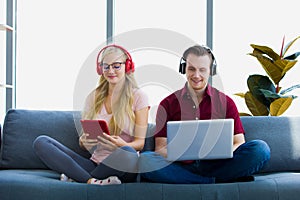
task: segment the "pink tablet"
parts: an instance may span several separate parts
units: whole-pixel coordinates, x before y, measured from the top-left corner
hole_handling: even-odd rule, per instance
[[[88,139],[95,139],[98,137],[96,136],[101,136],[103,133],[110,134],[109,131],[108,126],[105,120],[80,120],[82,125],[83,131],[88,134],[89,134]]]

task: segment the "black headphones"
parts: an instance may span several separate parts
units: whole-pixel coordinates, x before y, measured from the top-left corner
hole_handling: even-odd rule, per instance
[[[210,75],[212,76],[216,75],[216,69],[217,65],[216,60],[214,56],[214,55],[209,47],[200,45],[196,45],[189,48],[184,52],[183,57],[181,57],[179,67],[179,71],[181,74],[185,74],[186,72],[186,59],[187,55],[194,52],[198,52],[202,50],[202,49],[206,50],[210,55],[211,53],[212,59],[212,64],[210,70]]]

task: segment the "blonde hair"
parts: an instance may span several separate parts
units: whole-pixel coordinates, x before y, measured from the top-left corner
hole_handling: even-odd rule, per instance
[[[133,131],[135,123],[135,115],[132,109],[133,103],[134,101],[133,96],[134,89],[138,89],[138,86],[133,73],[127,74],[125,74],[125,79],[124,83],[118,91],[120,91],[120,94],[114,94],[117,98],[112,103],[112,117],[109,124],[109,128],[113,135],[120,135],[125,124],[125,119],[127,115],[129,119],[129,134],[133,136]],[[83,113],[83,119],[95,119],[97,115],[104,105],[105,100],[108,95],[109,84],[102,74],[99,79],[98,86],[94,91],[94,101],[90,109]],[[115,47],[109,47],[102,53],[101,62],[105,56],[111,53],[122,53],[121,57],[127,58],[126,54],[119,48]]]

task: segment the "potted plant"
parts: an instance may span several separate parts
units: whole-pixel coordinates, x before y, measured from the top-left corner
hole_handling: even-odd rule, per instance
[[[284,77],[287,72],[297,63],[297,58],[300,54],[300,52],[297,52],[285,57],[286,54],[289,49],[300,36],[299,36],[290,42],[285,46],[284,43],[285,37],[283,40],[281,48],[280,55],[279,55],[270,48],[266,46],[263,46],[252,44],[253,52],[248,54],[255,57],[256,57],[259,62],[266,72],[267,76],[262,75],[258,74],[250,75],[247,80],[247,85],[249,90],[245,93],[236,93],[235,95],[239,96],[245,99],[246,104],[253,116],[277,116],[281,115],[288,109],[292,102],[297,96],[286,94],[297,88],[300,88],[300,84],[295,85],[288,88],[284,89],[280,86],[280,82]],[[240,113],[240,115],[251,115],[246,113]]]

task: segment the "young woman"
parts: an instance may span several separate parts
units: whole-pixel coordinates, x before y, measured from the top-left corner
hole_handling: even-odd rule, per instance
[[[149,105],[147,96],[138,87],[134,77],[134,64],[130,55],[123,47],[115,45],[108,45],[101,50],[97,57],[97,71],[100,76],[99,84],[97,88],[88,95],[82,115],[82,119],[102,119],[107,122],[109,129],[110,135],[104,134],[96,139],[88,139],[88,133],[84,133],[80,136],[79,143],[81,147],[91,152],[92,155],[90,159],[84,158],[48,136],[40,136],[35,140],[33,145],[34,149],[37,154],[49,168],[63,174],[73,180],[79,182],[85,182],[91,184],[107,185],[108,184],[119,184],[122,182],[132,182],[136,180],[137,173],[138,151],[143,148],[148,122],[148,115]]]

